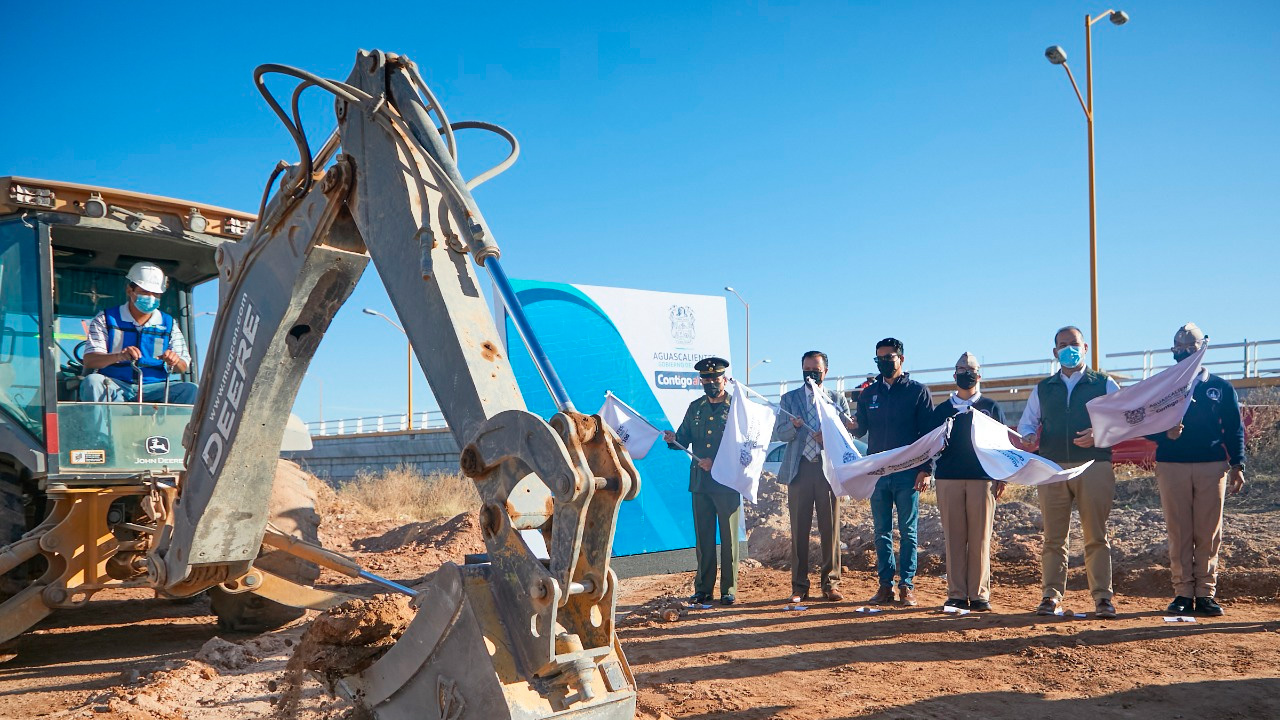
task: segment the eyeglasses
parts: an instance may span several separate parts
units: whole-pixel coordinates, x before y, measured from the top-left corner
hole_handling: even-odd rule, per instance
[[[882,360],[893,361],[903,357],[895,353],[891,353],[884,355],[877,355],[873,360],[873,362],[878,362]]]

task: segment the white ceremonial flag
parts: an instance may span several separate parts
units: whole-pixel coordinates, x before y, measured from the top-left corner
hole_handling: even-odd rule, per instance
[[[1208,345],[1173,366],[1135,384],[1089,401],[1086,405],[1093,429],[1094,446],[1108,448],[1128,439],[1167,431],[1181,422],[1189,406],[1194,388],[1201,376],[1201,364]]]
[[[863,499],[869,498],[874,490],[876,482],[884,476],[923,465],[945,449],[952,423],[949,419],[946,423],[920,438],[911,445],[868,455],[860,459],[834,467],[828,477],[837,495]]]
[[[607,392],[605,401],[598,413],[607,425],[612,428],[624,445],[632,459],[637,460],[644,458],[651,449],[661,432],[636,411],[610,392]]]
[[[747,391],[736,381],[731,379],[727,384],[732,397],[732,406],[723,436],[710,471],[713,479],[723,485],[738,491],[743,497],[752,503],[757,503],[758,485],[776,417],[776,410],[768,405],[749,400]]]
[[[1065,470],[1055,463],[1038,455],[1013,447],[1009,437],[1009,428],[979,411],[969,409],[972,416],[972,446],[979,461],[986,473],[993,479],[1023,485],[1040,485],[1072,479],[1093,464],[1092,460],[1077,467]]]
[[[839,494],[840,488],[835,478],[843,473],[843,468],[863,457],[853,444],[852,438],[844,424],[838,409],[831,403],[822,390],[811,381],[808,380],[820,425],[822,441],[822,455],[824,472],[834,491]],[[871,484],[874,490],[874,478]],[[871,495],[868,489],[866,496]]]

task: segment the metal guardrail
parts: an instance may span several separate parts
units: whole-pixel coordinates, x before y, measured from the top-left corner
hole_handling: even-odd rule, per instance
[[[406,431],[410,429],[408,417],[405,413],[330,420],[311,421],[306,423],[309,432],[313,437],[322,436],[348,435]],[[442,412],[438,410],[413,413],[413,429],[440,429],[448,427]]]
[[[1204,364],[1210,371],[1227,379],[1280,376],[1280,357],[1260,357],[1260,347],[1280,345],[1280,339],[1259,341],[1247,341],[1220,345],[1210,344]],[[1106,358],[1141,358],[1141,365],[1134,367],[1113,367],[1106,363],[1103,368],[1123,381],[1134,381],[1142,379],[1173,365],[1170,348],[1105,354]],[[1032,376],[1047,376],[1058,371],[1058,362],[1046,358],[1040,359],[985,363],[983,367],[984,382]],[[854,389],[877,376],[878,372],[827,377],[823,384],[840,392]],[[954,372],[954,366],[909,370],[912,378],[928,384],[947,382]],[[755,383],[750,387],[763,396],[775,401],[791,388],[799,385],[799,379],[772,383]],[[1023,386],[1005,386],[1000,389],[1016,392],[1034,387],[1034,382]],[[1234,351],[1235,359],[1226,359],[1229,351]],[[997,373],[990,372],[994,367],[999,369]]]
[[[1280,376],[1280,357],[1260,357],[1262,347],[1280,346],[1280,339],[1215,345],[1211,343],[1204,364],[1210,371],[1227,379]],[[410,429],[407,416],[402,413],[386,415],[306,422],[312,436],[348,435],[403,431]],[[1134,381],[1146,378],[1173,365],[1170,348],[1105,354],[1106,359],[1141,358],[1134,367],[1103,367],[1122,381]],[[1058,363],[1047,358],[987,363],[983,365],[984,381],[1047,376],[1058,370]],[[840,392],[855,389],[869,379],[875,379],[877,372],[828,377],[823,384]],[[910,370],[911,377],[927,384],[948,382],[954,371],[954,366]],[[751,388],[763,396],[775,401],[792,387],[799,386],[799,379],[777,382],[752,384]],[[414,413],[413,429],[437,429],[448,427],[440,410]],[[1019,385],[1002,385],[1000,391],[1017,394],[1035,387],[1035,381]]]

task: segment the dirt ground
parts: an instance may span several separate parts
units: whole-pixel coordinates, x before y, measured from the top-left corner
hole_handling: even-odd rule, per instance
[[[956,616],[938,612],[946,591],[936,507],[924,506],[921,521],[920,606],[865,613],[862,602],[875,591],[866,505],[852,503],[842,512],[845,558],[844,603],[815,602],[802,611],[786,608],[789,582],[785,553],[785,491],[766,480],[761,502],[748,512],[752,560],[744,563],[737,606],[683,612],[672,622],[657,612],[691,590],[689,573],[624,580],[618,605],[619,634],[639,685],[640,713],[647,720],[806,718],[1005,718],[1093,716],[1099,718],[1277,718],[1280,714],[1280,499],[1276,484],[1255,484],[1245,497],[1230,500],[1219,593],[1227,616],[1176,624],[1163,621],[1168,592],[1160,509],[1144,474],[1131,471],[1121,483],[1113,516],[1119,619],[1039,618],[1031,612],[1038,598],[1039,519],[1032,496],[1003,503],[997,511],[993,613]],[[13,643],[14,656],[0,664],[0,718],[240,719],[273,717],[285,688],[286,665],[299,644],[306,622],[259,636],[220,633],[203,598],[185,604],[151,598],[142,590],[99,595],[85,610],[57,614]],[[375,571],[412,586],[441,562],[484,549],[472,516],[428,524],[375,519],[321,487],[324,541]],[[353,708],[312,679],[303,684],[295,718],[352,718]],[[1066,607],[1081,613],[1091,609],[1075,556]],[[376,588],[361,584],[347,589],[371,595]],[[346,579],[326,574],[321,583],[338,584]]]

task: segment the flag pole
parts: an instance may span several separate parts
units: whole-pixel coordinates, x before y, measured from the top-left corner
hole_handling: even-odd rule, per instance
[[[784,409],[779,405],[774,403],[770,399],[755,391],[745,384],[739,383],[737,384],[744,389],[749,393],[759,398],[772,408],[794,419],[800,420],[803,426],[812,433],[819,434],[818,431],[808,425],[804,419],[789,412]]]
[[[619,398],[610,391],[606,390],[606,398],[612,397],[627,410],[644,423],[661,434],[666,432],[655,425],[633,408]],[[699,459],[686,447],[680,445],[680,449],[684,450],[692,459],[697,460]]]

